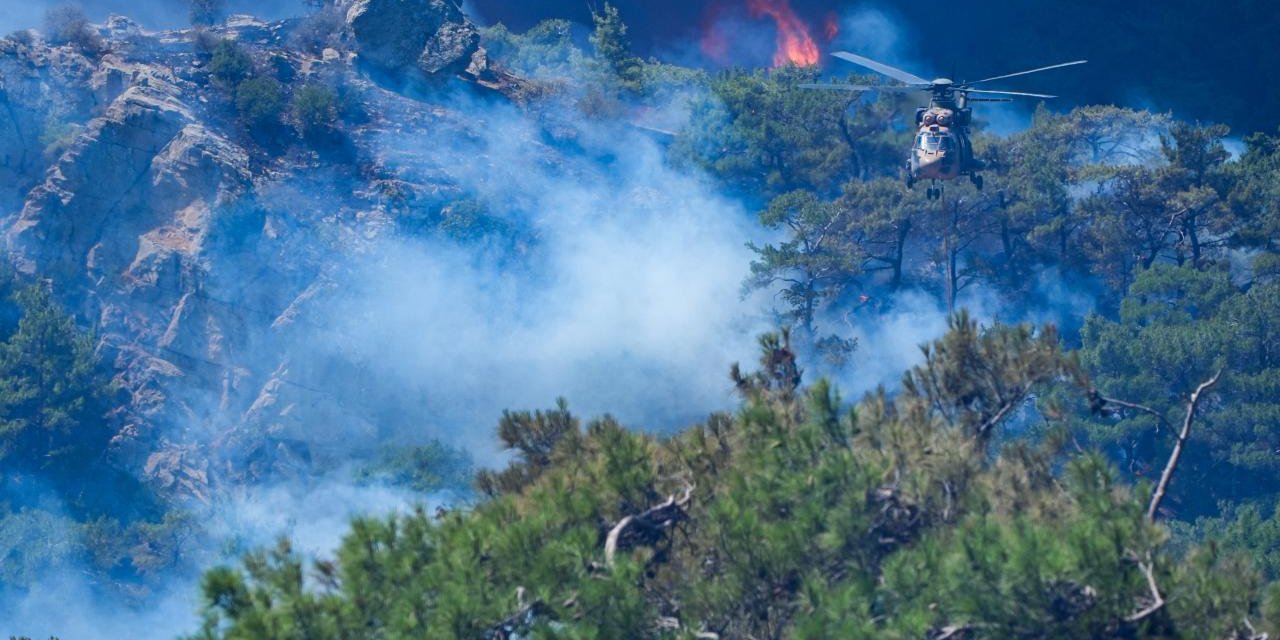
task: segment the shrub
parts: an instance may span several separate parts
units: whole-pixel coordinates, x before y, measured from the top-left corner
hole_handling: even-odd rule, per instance
[[[49,42],[56,45],[67,44],[74,45],[87,54],[101,53],[107,47],[101,37],[92,27],[79,6],[67,4],[53,7],[46,12],[44,18],[45,30]]]
[[[233,41],[225,38],[215,46],[209,68],[214,82],[225,88],[233,90],[253,72],[253,59]]]
[[[331,88],[323,85],[309,84],[296,91],[292,101],[292,115],[297,122],[300,130],[305,134],[322,130],[328,127],[335,121],[337,116],[335,91]]]
[[[214,33],[203,27],[197,27],[191,30],[191,41],[196,52],[202,54],[212,54],[222,40]]]
[[[56,158],[69,147],[81,129],[79,125],[66,121],[57,114],[49,113],[46,117],[45,123],[37,139],[42,146],[45,159],[50,160]]]
[[[293,32],[291,39],[294,45],[298,48],[318,54],[326,48],[337,44],[337,36],[345,26],[345,15],[335,7],[329,6],[304,18]]]
[[[356,478],[363,482],[381,482],[407,488],[418,493],[428,493],[444,490],[465,493],[473,476],[472,460],[465,451],[437,441],[425,445],[409,446],[387,446],[375,462],[357,471]]]
[[[264,77],[248,78],[239,83],[235,91],[235,105],[242,121],[251,129],[264,127],[277,121],[283,110],[283,98],[280,83],[273,79]]]

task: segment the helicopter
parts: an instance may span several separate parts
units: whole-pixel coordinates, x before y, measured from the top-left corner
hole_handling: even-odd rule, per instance
[[[947,78],[928,80],[902,70],[853,53],[838,51],[830,55],[890,77],[906,84],[877,86],[828,83],[798,85],[803,89],[851,91],[931,92],[930,106],[917,108],[914,118],[918,131],[904,168],[904,179],[908,188],[912,188],[917,180],[929,180],[928,199],[941,198],[942,188],[936,184],[966,175],[978,190],[983,188],[982,162],[974,157],[969,132],[972,119],[970,102],[1012,102],[1011,97],[981,97],[989,95],[1028,97],[1050,99],[1057,96],[1035,93],[971,88],[977,84],[1086,63],[1086,60],[1077,60],[971,81],[957,82]],[[973,98],[969,94],[983,94]]]

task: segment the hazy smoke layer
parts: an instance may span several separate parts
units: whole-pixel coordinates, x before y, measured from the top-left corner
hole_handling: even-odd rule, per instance
[[[610,411],[632,427],[669,431],[736,403],[726,373],[734,360],[753,367],[756,335],[770,329],[771,292],[742,298],[741,285],[752,256],[745,243],[765,240],[751,213],[702,175],[668,165],[661,142],[621,123],[583,120],[570,110],[563,122],[531,116],[511,107],[450,98],[439,102],[470,123],[461,129],[430,129],[377,139],[377,163],[417,186],[444,182],[501,224],[504,238],[481,237],[462,242],[428,233],[382,234],[332,255],[331,284],[306,310],[294,336],[304,347],[291,356],[290,370],[320,375],[298,374],[291,381],[341,398],[388,399],[386,422],[400,426],[389,431],[362,430],[347,423],[309,424],[307,438],[336,447],[369,448],[383,438],[418,442],[435,437],[466,448],[483,464],[501,463],[492,431],[502,410],[546,407],[564,395],[575,412],[588,418]],[[327,554],[356,512],[382,513],[444,498],[415,496],[386,488],[357,486],[341,471],[304,484],[252,488],[217,502],[199,517],[214,545],[196,565],[234,557],[234,553],[288,533],[305,553]],[[25,598],[0,605],[0,632],[71,639],[168,638],[195,629],[197,567],[189,567],[140,610],[100,599],[79,571],[63,571]],[[835,373],[849,399],[882,383],[892,385],[904,369],[920,360],[919,345],[943,333],[947,313],[932,296],[910,292],[900,295],[886,316],[824,320],[823,328],[860,339],[849,369]],[[884,15],[865,10],[845,17],[842,32],[888,57],[898,41]],[[1088,299],[1062,294],[1063,309],[1039,316],[1004,307],[999,300],[973,293],[965,301],[986,321],[1044,320],[1092,306]],[[92,18],[117,9],[159,25],[183,20],[177,3],[152,0],[151,4],[98,2],[89,7]],[[0,27],[37,25],[44,6],[5,4]],[[359,363],[370,374],[335,382],[322,372],[327,362]],[[191,389],[193,396],[214,393],[214,389]]]

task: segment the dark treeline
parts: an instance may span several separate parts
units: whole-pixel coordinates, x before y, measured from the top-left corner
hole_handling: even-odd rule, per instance
[[[1064,96],[1058,101],[1072,106],[1132,100],[1174,111],[1179,117],[1228,123],[1242,131],[1275,129],[1278,102],[1259,82],[1267,77],[1273,57],[1266,53],[1280,21],[1271,3],[1242,0],[1218,4],[1189,0],[1172,0],[1156,5],[1088,0],[1060,0],[1032,4],[983,0],[965,4],[962,10],[935,10],[922,4],[833,2],[826,0],[790,0],[790,5],[820,34],[828,15],[849,16],[844,33],[831,44],[870,56],[865,38],[877,43],[892,37],[896,63],[925,76],[941,75],[972,79],[1084,57],[1092,62],[1087,73],[1062,74],[1052,78],[1052,93]],[[746,1],[684,2],[677,0],[620,0],[616,4],[633,24],[636,44],[642,51],[660,54],[696,44],[711,17],[720,14],[746,16]],[[517,3],[477,0],[473,3],[483,17],[523,29],[547,17],[568,17],[585,22],[588,6],[572,0]],[[885,20],[862,21],[878,31],[857,31],[859,20],[874,11]],[[1018,86],[1032,90],[1046,87],[1029,78]],[[771,25],[761,20],[759,37],[767,41]],[[749,63],[767,63],[767,57]]]

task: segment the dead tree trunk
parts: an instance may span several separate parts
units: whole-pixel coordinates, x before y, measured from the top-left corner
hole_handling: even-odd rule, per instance
[[[1180,458],[1186,442],[1189,436],[1194,416],[1203,393],[1217,383],[1222,373],[1221,369],[1209,379],[1201,383],[1190,396],[1181,429],[1178,435],[1176,443],[1151,499],[1147,512],[1147,519],[1154,521],[1160,504],[1166,493],[1172,477]]]
[[[616,553],[620,549],[626,549],[641,545],[654,545],[665,536],[669,529],[687,517],[686,509],[691,499],[693,486],[687,485],[682,496],[678,498],[673,494],[664,502],[637,514],[625,516],[612,527],[607,535],[604,548],[606,565],[612,567]]]

